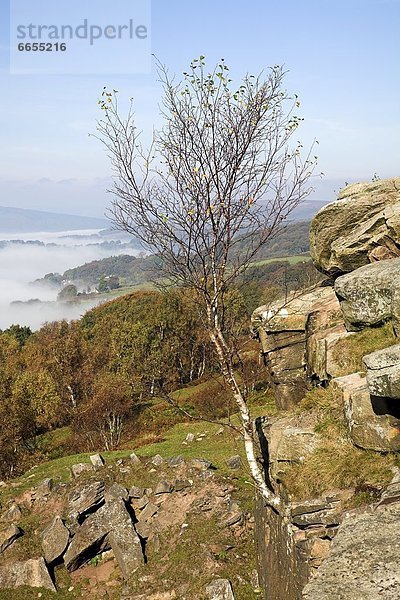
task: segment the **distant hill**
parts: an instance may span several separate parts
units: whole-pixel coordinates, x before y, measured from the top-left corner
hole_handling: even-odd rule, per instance
[[[0,206],[0,233],[60,232],[65,231],[92,229],[104,229],[110,226],[110,222],[105,219],[55,213],[10,207],[4,207]]]
[[[60,287],[64,281],[72,282],[80,287],[98,285],[102,278],[117,277],[122,285],[136,285],[145,283],[161,276],[157,271],[157,260],[154,255],[146,256],[118,255],[87,263],[68,270],[62,274],[56,273],[49,273],[44,278],[36,280],[36,284],[54,285]],[[256,256],[255,260],[269,259],[297,255],[306,255],[309,250],[309,221],[290,223],[279,235],[269,241]],[[240,252],[240,243],[237,248]]]
[[[146,257],[137,257],[130,255],[119,255],[98,260],[92,261],[66,271],[62,274],[58,273],[48,273],[44,277],[33,282],[34,285],[54,286],[60,288],[67,282],[74,283],[80,288],[88,286],[97,286],[102,279],[117,278],[122,285],[136,285],[145,283],[157,277],[157,261],[154,255]]]
[[[277,257],[282,257],[303,254],[309,252],[309,238],[310,220],[305,220],[303,221],[294,221],[286,225],[280,234],[270,240],[262,247],[257,256],[258,259]]]
[[[279,234],[274,235],[270,240],[268,240],[255,256],[255,260],[259,260],[305,254],[309,252],[309,237],[310,221],[293,221],[283,227]],[[248,241],[245,237],[242,241],[241,239],[236,246],[236,252],[241,253],[247,249]]]
[[[102,277],[116,277],[125,279],[127,284],[136,285],[148,281],[154,277],[154,271],[156,262],[154,256],[144,257],[137,257],[129,255],[119,255],[97,260],[66,271],[62,274],[62,279],[82,285],[90,285],[97,284]]]

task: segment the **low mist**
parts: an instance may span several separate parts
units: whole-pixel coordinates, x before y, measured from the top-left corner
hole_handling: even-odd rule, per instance
[[[36,330],[45,322],[63,319],[75,319],[100,302],[95,299],[79,304],[55,303],[59,289],[32,285],[33,281],[51,272],[60,273],[88,262],[120,254],[138,254],[134,249],[121,245],[121,249],[101,246],[95,231],[90,231],[76,232],[44,233],[25,234],[1,235],[0,241],[6,242],[5,248],[0,246],[0,329],[4,329],[13,324],[27,325]],[[18,304],[32,299],[37,299],[43,302],[54,302],[54,304]],[[28,241],[42,242],[46,245],[33,244]],[[118,239],[117,232],[114,239]],[[6,243],[14,239],[11,244]]]

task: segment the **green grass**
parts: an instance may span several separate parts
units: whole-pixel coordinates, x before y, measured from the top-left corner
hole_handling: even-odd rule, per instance
[[[297,264],[303,262],[307,262],[311,261],[311,257],[307,254],[303,254],[301,255],[295,255],[283,257],[277,257],[255,261],[249,264],[249,268],[257,267],[276,262],[287,262],[290,264]]]
[[[234,454],[239,454],[244,458],[243,446],[240,437],[230,429],[226,427],[223,434],[217,435],[222,425],[197,420],[193,420],[188,422],[178,423],[163,433],[163,441],[140,446],[133,440],[124,444],[125,449],[109,452],[101,452],[107,463],[128,457],[132,452],[136,452],[139,456],[148,457],[159,454],[165,458],[169,458],[180,455],[188,459],[197,457],[207,459],[223,471],[228,471],[224,461]],[[37,485],[47,478],[51,478],[55,481],[65,482],[71,479],[71,466],[78,463],[90,463],[89,456],[95,452],[64,456],[35,465],[19,478],[8,482],[13,485],[0,490],[0,503],[4,504],[12,498]],[[276,412],[272,398],[261,393],[256,395],[259,402],[261,394],[266,400],[263,405],[255,404],[252,409],[253,418]],[[53,443],[70,435],[69,428],[63,428],[45,435],[51,437],[46,441],[50,445],[52,437]],[[202,441],[195,441],[187,445],[181,445],[190,431],[197,436],[202,433],[206,433],[206,438]],[[192,386],[180,391],[189,398],[198,386]],[[231,421],[233,425],[238,426],[240,421],[237,415],[233,415]],[[158,417],[163,418],[162,411]],[[168,405],[165,410],[170,411]],[[198,385],[204,386],[206,382]]]
[[[209,388],[210,384],[209,380],[198,383],[199,384],[188,386],[177,390],[171,394],[174,399],[180,403],[189,401],[197,396],[199,392],[205,391]],[[217,378],[216,381],[221,381],[222,383],[222,378]]]
[[[398,343],[398,338],[395,337],[392,323],[389,322],[380,327],[375,327],[367,328],[350,336],[343,338],[336,343],[333,354],[333,358],[335,362],[339,367],[340,371],[337,376],[342,376],[359,371],[365,371],[361,360],[364,356],[370,353],[387,347],[394,344]]]
[[[295,413],[300,416],[306,412],[314,414],[315,420],[315,432],[321,434],[321,438],[318,448],[303,461],[299,464],[293,464],[285,470],[282,480],[292,499],[299,500],[316,497],[332,489],[349,489],[354,488],[356,492],[354,500],[356,506],[371,497],[367,494],[356,494],[358,489],[369,488],[378,490],[388,484],[393,477],[392,468],[398,461],[398,455],[394,453],[382,454],[372,451],[368,451],[355,447],[349,438],[340,391],[330,386],[326,389],[315,388],[308,393],[296,409]]]

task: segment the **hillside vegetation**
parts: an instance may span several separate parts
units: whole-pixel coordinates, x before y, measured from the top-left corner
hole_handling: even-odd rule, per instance
[[[194,298],[185,290],[171,289],[165,292],[145,291],[128,294],[88,311],[80,321],[69,323],[64,321],[47,324],[34,334],[27,328],[15,326],[0,334],[0,414],[5,424],[0,437],[0,448],[3,458],[0,470],[0,476],[6,478],[22,472],[33,462],[52,454],[53,450],[40,441],[46,432],[69,431],[55,443],[58,453],[117,448],[139,435],[141,444],[156,440],[168,426],[188,418],[188,414],[217,418],[226,417],[232,410],[229,401],[230,395],[220,381],[215,359],[201,323]],[[244,351],[244,364],[237,363],[252,390],[257,381],[257,350],[249,335],[250,314],[256,306],[291,289],[307,286],[316,273],[309,261],[292,264],[281,260],[252,267],[231,293],[224,325]],[[167,394],[186,411],[186,416],[167,403]],[[175,392],[189,385],[188,392]]]

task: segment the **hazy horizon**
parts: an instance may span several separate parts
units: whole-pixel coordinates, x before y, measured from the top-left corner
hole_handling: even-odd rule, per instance
[[[223,56],[231,69],[232,77],[236,82],[246,73],[257,73],[275,64],[283,65],[287,72],[285,84],[289,92],[298,94],[301,102],[300,113],[305,119],[297,133],[306,149],[314,138],[318,140],[319,170],[325,173],[323,180],[315,180],[316,191],[310,200],[317,204],[334,200],[334,192],[346,182],[370,181],[375,173],[382,179],[399,175],[400,151],[398,142],[400,122],[399,38],[397,28],[400,15],[400,3],[396,0],[339,0],[332,2],[305,0],[300,4],[292,0],[276,3],[255,0],[228,5],[204,0],[201,5],[172,1],[152,0],[152,52],[178,77],[187,69],[191,60],[203,54],[211,68]],[[122,108],[133,96],[138,129],[143,132],[143,142],[148,144],[153,128],[161,124],[159,105],[161,92],[155,67],[147,74],[113,74],[105,68],[102,74],[74,75],[11,75],[9,68],[9,2],[0,5],[0,83],[2,90],[0,165],[0,204],[102,217],[110,204],[111,166],[101,144],[87,134],[95,132],[96,120],[101,117],[96,101],[104,86],[118,90]],[[70,3],[71,17],[82,18],[82,4]],[[62,9],[56,2],[47,9],[56,15]]]

